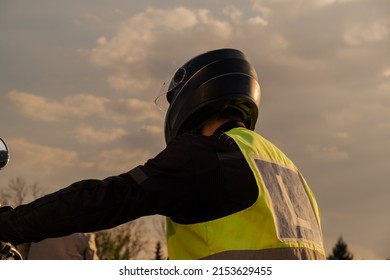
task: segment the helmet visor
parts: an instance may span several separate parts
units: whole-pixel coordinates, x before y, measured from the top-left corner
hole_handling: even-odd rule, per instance
[[[173,72],[172,72],[168,79],[164,82],[157,96],[154,101],[158,108],[164,112],[167,112],[170,105],[176,97],[178,92],[178,88],[182,83],[185,79],[186,75],[186,71],[185,68],[180,68]]]

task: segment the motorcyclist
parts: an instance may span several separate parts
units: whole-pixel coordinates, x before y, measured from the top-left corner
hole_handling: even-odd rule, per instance
[[[314,195],[295,165],[276,147],[254,131],[257,119],[261,93],[256,71],[242,52],[234,49],[220,49],[201,54],[191,59],[175,72],[162,95],[169,104],[165,119],[165,132],[166,148],[155,157],[125,173],[101,180],[91,179],[76,182],[65,188],[25,205],[0,210],[0,239],[17,244],[66,235],[76,232],[91,232],[109,228],[148,215],[159,214],[167,217],[168,254],[170,259],[325,259],[319,211]]]

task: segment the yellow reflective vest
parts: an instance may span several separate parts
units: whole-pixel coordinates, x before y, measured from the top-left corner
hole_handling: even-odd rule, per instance
[[[227,216],[206,222],[186,225],[173,222],[171,219],[167,218],[168,253],[170,259],[325,259],[319,210],[314,196],[301,174],[293,163],[274,145],[253,131],[243,128],[234,128],[227,133],[237,144],[254,174],[259,192],[256,202],[251,206],[243,210]]]

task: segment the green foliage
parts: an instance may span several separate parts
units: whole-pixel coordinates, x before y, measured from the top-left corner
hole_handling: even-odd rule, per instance
[[[332,254],[327,257],[328,260],[351,260],[353,259],[353,255],[348,251],[347,245],[342,238],[343,237],[340,237],[337,242],[332,251]]]

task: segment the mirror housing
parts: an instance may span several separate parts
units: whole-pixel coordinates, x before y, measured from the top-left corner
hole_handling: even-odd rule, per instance
[[[10,158],[8,148],[6,144],[2,138],[0,138],[0,169],[1,169],[7,165],[9,161]]]

